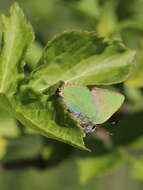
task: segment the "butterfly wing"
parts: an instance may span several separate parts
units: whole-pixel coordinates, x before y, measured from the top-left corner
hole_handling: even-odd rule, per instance
[[[65,103],[70,110],[71,112],[79,114],[86,119],[94,117],[96,114],[96,106],[94,102],[94,98],[92,94],[89,90],[89,89],[83,86],[73,85],[68,85],[64,87],[62,91],[62,95]]]
[[[106,121],[119,109],[122,104],[124,100],[124,96],[121,94],[110,90],[97,88],[93,88],[91,92],[92,93],[94,97],[94,101],[96,105],[96,115],[92,120],[93,123],[98,124],[104,123]]]

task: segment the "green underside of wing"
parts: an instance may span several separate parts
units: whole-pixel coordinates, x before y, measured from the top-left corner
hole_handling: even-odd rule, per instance
[[[98,88],[94,88],[93,90],[92,88],[92,93],[94,97],[94,100],[96,105],[97,113],[95,117],[93,118],[92,122],[99,124],[103,123],[109,119],[121,106],[124,100],[124,96],[122,94],[108,90]]]
[[[80,114],[83,119],[84,119],[95,124],[99,124],[103,123],[109,119],[120,107],[122,104],[124,100],[124,96],[122,94],[108,90],[97,88],[92,89],[91,93],[87,88],[83,86],[70,85],[68,86],[69,85],[65,86],[62,92],[62,93],[64,100],[65,103],[70,110],[72,112],[76,114]]]
[[[88,88],[81,86],[66,86],[63,91],[63,94],[64,100],[66,104],[70,110],[71,111],[75,113],[79,113],[86,119],[95,117],[96,113],[96,104],[94,102],[94,98],[90,91],[89,92]]]

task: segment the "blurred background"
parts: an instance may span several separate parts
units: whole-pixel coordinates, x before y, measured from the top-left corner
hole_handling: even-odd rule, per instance
[[[122,40],[128,47],[137,50],[134,72],[127,81],[123,84],[111,86],[108,88],[120,90],[126,97],[126,100],[121,110],[117,113],[106,123],[100,127],[95,134],[88,135],[85,139],[87,145],[93,152],[81,151],[75,148],[60,142],[52,140],[36,134],[28,128],[9,116],[5,111],[0,108],[0,190],[65,190],[106,190],[110,189],[119,190],[143,190],[143,13],[143,0],[51,0],[17,0],[24,11],[26,17],[31,24],[35,32],[36,40],[33,44],[26,58],[27,65],[27,69],[31,70],[35,67],[35,63],[39,60],[44,47],[53,36],[63,31],[73,29],[95,31],[100,36],[110,39],[117,39]],[[11,4],[15,1],[12,0],[0,1],[0,13],[7,13]]]

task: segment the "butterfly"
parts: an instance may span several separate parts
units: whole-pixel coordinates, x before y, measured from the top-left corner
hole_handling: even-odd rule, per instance
[[[74,115],[75,118],[83,128],[85,133],[89,133],[95,131],[96,128],[98,124],[101,124],[105,122],[120,108],[124,101],[124,96],[120,93],[109,90],[108,89],[94,88],[90,91],[87,87],[81,85],[73,84],[65,84],[63,87],[59,88],[59,94],[62,98],[69,112]]]

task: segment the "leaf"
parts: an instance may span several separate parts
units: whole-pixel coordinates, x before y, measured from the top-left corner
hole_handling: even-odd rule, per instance
[[[59,164],[55,167],[50,167],[42,169],[38,169],[33,167],[25,168],[21,168],[10,170],[3,170],[0,174],[0,186],[2,190],[8,190],[10,185],[11,184],[12,184],[10,188],[12,190],[26,190],[24,189],[31,190],[40,190],[38,189],[44,190],[48,189],[53,190],[57,190],[57,186],[59,190],[87,190],[96,189],[97,181],[90,182],[90,183],[84,186],[82,186],[78,183],[77,179],[78,175],[76,170],[76,166],[74,161],[70,159],[67,160]]]
[[[83,184],[87,183],[90,180],[94,177],[108,173],[109,173],[119,166],[123,161],[123,159],[120,153],[121,152],[116,151],[116,152],[111,153],[96,157],[79,158],[77,159],[77,163],[79,168],[80,182]]]
[[[135,87],[139,88],[143,86],[143,56],[142,58],[143,52],[143,37],[142,39],[143,33],[143,17],[142,13],[143,5],[143,1],[141,0],[133,0],[130,2],[126,2],[126,3],[123,1],[120,2],[120,6],[122,14],[128,15],[127,20],[125,17],[119,24],[116,29],[116,33],[118,31],[122,37],[123,40],[126,45],[131,48],[136,49],[137,49],[137,53],[136,58],[134,65],[134,71],[130,77],[125,83],[126,86],[129,87]],[[125,13],[122,12],[126,11],[125,12]]]
[[[143,144],[143,136],[140,137],[135,140],[133,141],[135,142],[130,143],[128,146],[129,150],[132,150],[137,151],[142,150]]]
[[[131,113],[134,112],[138,112],[143,110],[143,94],[141,89],[136,87],[127,87],[126,84],[124,88],[125,90],[126,97],[129,101],[128,105],[127,103],[126,106],[127,104],[126,111],[127,112]]]
[[[125,93],[128,99],[135,104],[141,104],[141,103],[143,99],[142,93],[141,89],[132,87],[129,87],[125,86],[124,90],[125,88]]]
[[[7,145],[8,143],[6,139],[0,137],[0,160],[5,156],[7,149]]]
[[[57,97],[55,97],[55,103],[52,101],[47,101],[48,95],[41,94],[34,91],[30,88],[22,87],[19,86],[20,82],[24,79],[23,68],[22,69],[25,53],[27,49],[31,43],[33,38],[33,34],[29,25],[27,25],[22,12],[18,5],[14,4],[10,11],[10,17],[3,17],[4,30],[3,35],[4,40],[1,54],[0,63],[1,72],[0,79],[0,106],[8,112],[15,118],[23,124],[23,125],[34,128],[37,132],[45,136],[63,141],[83,149],[87,150],[84,144],[83,139],[83,132],[80,126],[78,126],[76,122],[69,118],[68,114],[63,110],[63,114],[60,109],[62,109],[60,106],[55,108],[53,104],[58,105]]]
[[[66,32],[56,37],[48,43],[48,44],[39,63],[39,67],[37,67],[33,74],[32,78],[29,84],[32,87],[37,90],[43,90],[56,83],[61,80],[65,82],[77,82],[81,83],[85,85],[94,85],[109,84],[118,83],[126,80],[130,73],[132,66],[132,62],[135,55],[135,51],[126,48],[118,41],[113,41],[112,43],[106,42],[101,38],[97,37],[93,32],[82,32],[73,31],[69,32]]]
[[[100,11],[99,0],[81,0],[79,1],[73,1],[71,4],[71,6],[78,10],[79,11],[80,11],[85,14],[85,15],[90,17],[96,19],[99,17],[100,13]]]
[[[88,150],[85,146],[83,140],[83,130],[68,112],[54,91],[52,95],[48,95],[44,92],[42,93],[37,91],[43,82],[44,78],[44,89],[54,88],[54,85],[60,84],[60,79],[66,82],[73,81],[82,82],[86,84],[116,83],[125,79],[129,74],[131,66],[131,62],[134,56],[134,51],[128,50],[118,42],[109,43],[91,33],[85,32],[68,32],[61,35],[50,42],[43,55],[30,81],[27,85],[20,85],[24,79],[23,68],[23,64],[26,56],[25,55],[27,49],[31,43],[33,38],[31,28],[27,25],[22,12],[16,3],[11,7],[10,17],[3,17],[3,23],[4,27],[3,36],[4,39],[3,44],[0,61],[0,106],[11,114],[15,118],[24,125],[32,128],[39,133],[47,137],[62,141],[77,147],[81,149]],[[111,69],[112,67],[112,74],[111,75]]]
[[[143,50],[142,48],[139,52],[138,50],[137,58],[135,64],[135,71],[131,76],[125,83],[126,86],[129,87],[136,87],[138,88],[143,87]]]
[[[15,161],[22,160],[30,159],[34,158],[39,155],[41,150],[43,146],[43,141],[42,137],[41,137],[37,135],[28,135],[26,136],[20,136],[16,138],[12,139],[9,139],[7,142],[7,150],[4,156],[3,155],[2,163]]]
[[[118,11],[117,9],[119,15],[119,19],[122,20],[134,20],[135,18],[136,22],[142,22],[143,20],[142,10],[143,8],[143,1],[141,0],[131,0],[123,1],[125,0],[120,0],[118,7]]]
[[[143,156],[141,156],[137,158],[133,157],[130,157],[130,168],[131,166],[130,170],[131,176],[135,179],[141,181],[143,181],[143,175],[142,177],[143,169]]]
[[[2,39],[2,22],[0,17],[0,47],[1,47]],[[1,51],[1,48],[0,49]]]
[[[105,1],[104,5],[101,12],[97,26],[97,31],[100,36],[107,36],[112,33],[113,30],[114,32],[114,29],[117,23],[117,17],[116,19],[117,15],[115,14],[116,8],[116,6],[117,2],[113,0],[107,0],[109,1]]]
[[[5,108],[12,116],[18,120],[24,125],[32,128],[40,134],[41,134],[49,138],[52,138],[69,144],[79,148],[81,149],[88,150],[85,146],[83,140],[83,136],[84,136],[83,132],[81,128],[77,123],[77,122],[73,120],[67,111],[67,110],[63,109],[63,106],[59,103],[58,96],[54,96],[51,100],[47,101],[47,95],[43,95],[35,92],[31,89],[26,87],[18,94],[14,96],[9,100],[6,96],[2,95],[0,95],[0,102],[1,106]]]
[[[2,109],[0,107],[0,137],[15,137],[19,135],[19,132],[17,124],[15,119],[13,118],[6,112]]]
[[[26,63],[29,69],[32,70],[35,68],[37,63],[41,57],[43,49],[42,45],[36,41],[36,42],[34,41],[31,45],[26,55]]]
[[[0,57],[0,93],[9,93],[11,94],[15,92],[19,83],[20,83],[24,76],[23,71],[23,65],[24,61],[23,59],[27,50],[28,47],[31,43],[33,39],[33,33],[31,28],[29,24],[26,23],[22,10],[19,7],[17,3],[14,3],[10,10],[10,16],[7,17],[3,15],[2,18],[2,24],[3,28],[2,29],[3,35],[3,39],[1,52]]]

